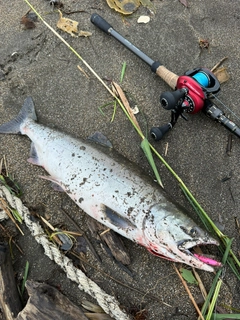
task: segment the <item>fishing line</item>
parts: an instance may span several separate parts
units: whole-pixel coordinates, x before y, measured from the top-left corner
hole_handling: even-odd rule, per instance
[[[213,97],[224,107],[239,121],[240,121],[240,118],[226,105],[219,99],[218,99],[216,95],[212,94]]]

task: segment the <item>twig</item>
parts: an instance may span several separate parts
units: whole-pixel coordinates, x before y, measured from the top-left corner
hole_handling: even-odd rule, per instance
[[[167,141],[166,146],[164,156],[167,156],[168,151],[168,147],[169,145]]]
[[[78,65],[79,66],[77,66],[80,71],[89,79],[90,78],[86,72]]]
[[[136,126],[138,128],[141,133],[142,131],[135,116],[123,91],[119,85],[117,83],[113,82],[113,84],[123,104],[132,120]]]
[[[112,229],[109,228],[105,230],[101,233],[100,232],[100,236],[101,236],[110,231]]]
[[[174,266],[173,266],[175,270],[182,282],[189,296],[189,297],[193,304],[196,310],[199,315],[200,319],[204,320],[204,318],[194,299],[188,287],[186,282],[181,275],[179,271],[175,265],[174,263]]]
[[[203,284],[199,275],[195,269],[196,268],[192,268],[193,272],[195,277],[198,282],[199,287],[201,292],[204,299],[206,299],[207,295],[207,292]]]
[[[221,59],[211,70],[213,72],[227,59],[229,58],[227,57],[225,57]]]

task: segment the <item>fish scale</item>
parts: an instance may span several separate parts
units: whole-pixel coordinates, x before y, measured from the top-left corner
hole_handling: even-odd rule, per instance
[[[31,146],[29,162],[35,165],[42,166],[50,175],[42,177],[51,181],[68,194],[73,201],[85,212],[108,227],[125,237],[145,247],[154,255],[170,260],[183,263],[208,271],[215,271],[207,259],[208,264],[202,261],[203,257],[193,255],[189,250],[197,245],[218,244],[207,232],[198,227],[194,221],[186,215],[185,210],[170,199],[160,186],[133,164],[110,148],[78,139],[36,123],[37,118],[32,98],[28,96],[18,116],[11,121],[0,126],[0,133],[19,133],[28,136],[32,142]],[[211,263],[216,265],[215,261]]]

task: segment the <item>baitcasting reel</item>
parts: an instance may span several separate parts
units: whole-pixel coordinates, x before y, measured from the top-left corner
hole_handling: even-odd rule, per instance
[[[107,34],[112,36],[150,66],[152,71],[156,73],[161,78],[175,91],[164,92],[160,97],[160,101],[163,108],[167,110],[171,110],[171,121],[168,123],[160,127],[153,127],[150,132],[151,136],[157,141],[161,139],[176,123],[179,116],[187,120],[184,114],[185,112],[193,114],[202,110],[206,115],[220,123],[233,133],[240,138],[240,128],[226,117],[222,111],[212,103],[210,99],[214,98],[214,94],[218,93],[220,89],[220,84],[218,80],[212,72],[205,68],[199,68],[188,71],[182,76],[178,76],[166,68],[158,61],[153,60],[121,35],[104,19],[94,12],[91,17],[91,22]]]
[[[210,99],[214,97],[214,95],[220,91],[220,83],[214,74],[209,70],[205,68],[199,68],[187,71],[184,75],[179,77],[176,84],[176,90],[172,92],[168,91],[161,94],[160,98],[160,102],[163,108],[167,110],[171,110],[171,121],[168,123],[160,127],[153,127],[150,131],[151,136],[157,141],[161,140],[166,133],[175,125],[179,117],[180,116],[186,120],[187,120],[183,112],[194,114],[202,110],[207,115],[214,120],[219,122],[240,138],[240,129],[231,121],[227,118],[221,110],[214,105]]]

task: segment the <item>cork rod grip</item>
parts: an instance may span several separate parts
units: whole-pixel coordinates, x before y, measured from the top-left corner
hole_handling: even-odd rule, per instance
[[[156,74],[164,80],[171,88],[175,90],[178,78],[180,77],[167,69],[167,68],[162,65],[160,65],[156,70]]]

